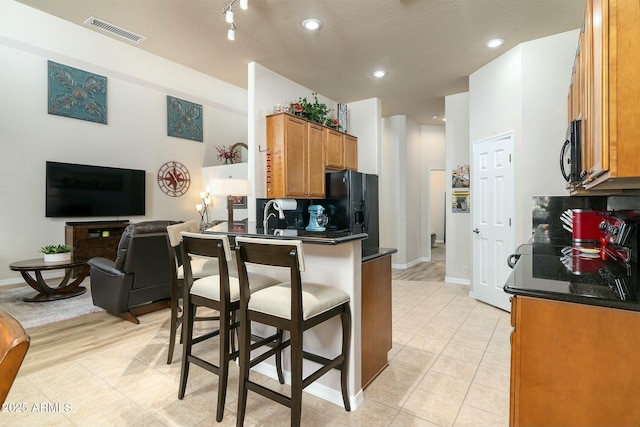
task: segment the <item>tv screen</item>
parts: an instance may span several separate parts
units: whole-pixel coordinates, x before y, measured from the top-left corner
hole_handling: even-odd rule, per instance
[[[145,171],[99,166],[64,163],[46,161],[46,217],[85,217],[139,215],[145,215]]]

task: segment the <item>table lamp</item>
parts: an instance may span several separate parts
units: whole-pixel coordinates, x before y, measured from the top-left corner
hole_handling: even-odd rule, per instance
[[[216,179],[212,181],[211,190],[211,194],[221,196],[227,196],[228,221],[231,225],[233,222],[233,217],[234,201],[233,196],[248,196],[249,184],[248,180],[240,179],[230,179]]]

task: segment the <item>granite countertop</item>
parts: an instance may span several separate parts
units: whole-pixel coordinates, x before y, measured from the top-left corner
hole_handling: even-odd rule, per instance
[[[640,294],[638,284],[640,275],[637,263],[624,263],[611,260],[602,260],[590,247],[574,248],[567,246],[533,242],[519,247],[516,253],[517,261],[504,287],[506,293],[577,303],[630,310],[640,311]]]
[[[331,245],[335,245],[356,240],[363,240],[369,236],[365,233],[352,233],[348,231],[331,231],[315,232],[303,230],[289,229],[269,229],[266,234],[261,227],[257,227],[256,222],[252,221],[238,221],[230,225],[228,222],[222,222],[212,227],[206,229],[204,233],[226,234],[230,236],[249,236],[265,238],[290,239],[300,240],[305,243]]]
[[[263,229],[256,226],[256,222],[250,221],[238,221],[229,226],[229,222],[220,222],[205,230],[204,233],[225,234],[232,236],[245,236],[267,238],[290,239],[300,240],[305,243],[314,244],[331,245],[335,245],[358,240],[364,240],[362,256],[362,261],[365,262],[384,256],[391,255],[397,252],[397,249],[391,248],[387,248],[371,247],[366,245],[366,240],[368,236],[366,233],[354,233],[347,231],[337,231],[329,230],[321,232],[315,232],[303,230],[289,229],[269,229],[267,234],[264,233]]]

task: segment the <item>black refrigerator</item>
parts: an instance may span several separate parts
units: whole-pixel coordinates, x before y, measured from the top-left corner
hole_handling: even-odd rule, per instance
[[[346,230],[357,233],[365,232],[370,237],[363,241],[363,256],[374,254],[379,250],[379,208],[378,175],[366,174],[353,171],[326,172],[326,213],[329,218],[328,230]]]

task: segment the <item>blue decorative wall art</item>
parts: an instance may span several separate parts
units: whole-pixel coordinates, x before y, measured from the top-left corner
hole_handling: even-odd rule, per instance
[[[63,116],[105,124],[107,124],[107,78],[102,76],[54,62],[48,60],[48,113]]]
[[[167,115],[168,125],[167,130],[168,136],[171,136],[203,142],[203,137],[202,110],[202,105],[179,99],[171,96],[167,96]]]

